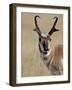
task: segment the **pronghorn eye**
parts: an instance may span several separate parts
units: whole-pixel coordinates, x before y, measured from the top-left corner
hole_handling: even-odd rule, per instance
[[[39,41],[41,41],[41,38],[39,38]]]

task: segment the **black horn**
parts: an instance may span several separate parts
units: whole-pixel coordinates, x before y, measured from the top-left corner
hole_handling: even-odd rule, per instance
[[[56,20],[55,21],[52,28],[51,29],[48,34],[50,37],[54,32],[59,31],[59,30],[55,28],[56,24],[58,20],[58,17],[57,17],[52,18]]]
[[[34,18],[35,23],[35,27],[37,27],[33,30],[37,32],[39,36],[41,36],[41,32],[38,26],[37,22],[37,18],[40,18],[40,16],[36,15]]]

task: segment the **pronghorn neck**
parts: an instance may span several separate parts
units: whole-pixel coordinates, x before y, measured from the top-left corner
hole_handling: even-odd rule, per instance
[[[62,45],[58,45],[54,47],[54,50],[53,48],[49,50],[47,54],[45,54],[41,53],[41,59],[43,63],[47,66],[48,70],[49,71],[51,75],[62,75],[63,73],[63,46]]]

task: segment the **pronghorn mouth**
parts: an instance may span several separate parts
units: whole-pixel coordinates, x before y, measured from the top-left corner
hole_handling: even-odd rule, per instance
[[[49,55],[51,51],[50,49],[49,51],[46,52],[48,53],[43,54],[45,53],[41,53],[43,59],[46,60],[47,60]]]
[[[44,53],[41,53],[41,56],[43,60],[47,60],[48,52]]]

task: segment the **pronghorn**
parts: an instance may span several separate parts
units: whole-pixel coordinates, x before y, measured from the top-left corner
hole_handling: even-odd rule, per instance
[[[62,64],[63,60],[63,45],[57,45],[53,48],[52,49],[52,50],[48,48],[49,42],[50,40],[51,42],[51,35],[55,32],[59,31],[59,30],[55,28],[56,24],[58,20],[58,17],[54,17],[55,21],[51,29],[48,34],[41,32],[40,28],[38,26],[37,22],[37,18],[39,18],[41,17],[37,15],[37,17],[36,15],[34,19],[35,23],[35,27],[34,31],[36,31],[39,37],[39,44],[38,42],[39,49],[41,56],[41,58],[43,62],[47,67],[51,74],[52,75],[62,75],[63,73],[63,62]]]

